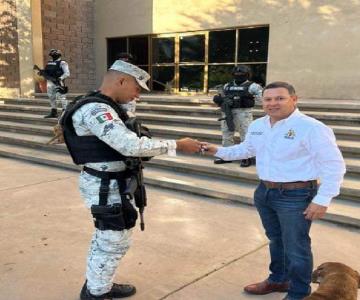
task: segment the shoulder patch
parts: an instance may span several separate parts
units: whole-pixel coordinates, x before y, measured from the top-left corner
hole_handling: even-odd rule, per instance
[[[105,113],[96,117],[96,118],[99,123],[103,123],[107,121],[113,120],[113,115],[112,117],[111,113],[107,112],[109,113]]]

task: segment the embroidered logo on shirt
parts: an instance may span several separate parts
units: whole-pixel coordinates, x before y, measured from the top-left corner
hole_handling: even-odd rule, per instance
[[[249,133],[252,135],[261,135],[264,133],[262,132],[258,132],[254,131]]]
[[[294,130],[290,129],[289,130],[284,136],[284,138],[289,139],[294,139],[296,135]]]
[[[112,113],[105,113],[97,117],[96,118],[99,123],[105,123],[103,122],[108,121],[113,120],[113,118],[111,114]]]

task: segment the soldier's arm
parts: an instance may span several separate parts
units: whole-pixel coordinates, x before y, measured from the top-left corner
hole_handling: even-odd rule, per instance
[[[61,60],[60,66],[62,69],[64,73],[59,77],[59,80],[64,80],[64,79],[69,77],[70,75],[69,67],[67,63],[68,62],[62,61]]]
[[[262,99],[262,88],[259,84],[255,83],[252,83],[249,87],[249,93],[250,93],[254,96],[256,104],[260,104]]]
[[[83,120],[83,125],[94,135],[114,149],[126,156],[144,156],[142,157],[154,156],[162,154],[174,154],[177,145],[175,140],[161,140],[151,139],[144,137],[139,138],[135,133],[129,130],[111,107],[102,103],[90,103],[92,104],[87,104],[79,109],[82,110]]]

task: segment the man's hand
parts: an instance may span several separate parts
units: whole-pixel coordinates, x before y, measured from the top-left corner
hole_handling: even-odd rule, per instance
[[[305,219],[312,220],[314,220],[322,218],[325,214],[327,210],[327,207],[325,206],[319,205],[314,203],[310,203],[306,209],[303,213],[305,215]]]
[[[184,138],[176,141],[177,147],[177,151],[180,151],[186,153],[195,153],[200,152],[201,148],[201,144],[199,141],[189,138]]]
[[[218,146],[216,146],[216,145],[204,142],[201,142],[201,149],[202,153],[206,154],[213,155],[217,152],[218,148]]]

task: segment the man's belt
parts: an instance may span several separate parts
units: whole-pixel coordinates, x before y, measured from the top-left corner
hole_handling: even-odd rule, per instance
[[[129,173],[127,170],[123,171],[114,172],[100,171],[84,166],[83,169],[85,172],[93,176],[95,176],[102,179],[125,179],[129,177],[130,177]]]
[[[317,180],[304,181],[288,182],[276,182],[266,181],[262,180],[261,182],[269,189],[283,189],[290,190],[294,189],[311,188],[316,188],[317,186]]]

